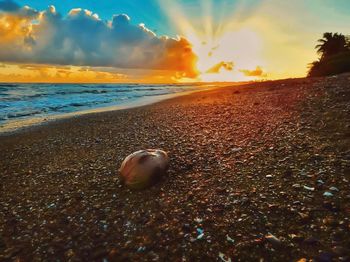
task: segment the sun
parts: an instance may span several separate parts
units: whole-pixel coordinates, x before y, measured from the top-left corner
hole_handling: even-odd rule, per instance
[[[199,74],[198,80],[206,82],[233,81],[247,81],[257,79],[257,76],[247,74],[246,72],[256,70],[258,65],[260,69],[265,63],[261,57],[262,43],[262,39],[259,35],[253,28],[245,27],[241,28],[232,26],[231,21],[218,20],[214,23],[212,12],[212,5],[210,0],[202,1],[200,9],[203,11],[201,16],[191,16],[187,15],[183,7],[173,1],[165,0],[158,1],[170,20],[184,37],[190,41],[193,51],[198,56],[197,67]],[[230,66],[224,66],[230,63]],[[215,70],[211,69],[218,68]]]
[[[200,39],[198,35],[192,36],[188,36],[192,44],[193,42],[193,51],[197,54],[198,58],[197,68],[200,72],[200,76],[203,81],[241,81],[252,80],[252,76],[247,76],[240,70],[253,70],[257,67],[255,66],[264,64],[259,55],[261,48],[261,41],[257,33],[249,29],[244,28],[237,31],[229,32],[225,32],[220,36],[215,39],[209,37],[204,41]],[[216,71],[210,70],[214,67],[221,64],[223,65],[230,63],[231,67],[222,66]]]

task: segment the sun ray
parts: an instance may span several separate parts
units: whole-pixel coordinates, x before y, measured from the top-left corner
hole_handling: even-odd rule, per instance
[[[235,81],[250,80],[257,77],[247,76],[239,70],[253,70],[258,66],[263,66],[264,64],[260,56],[261,46],[262,42],[259,35],[251,28],[242,26],[241,19],[242,21],[241,13],[246,12],[244,3],[240,2],[230,11],[226,2],[219,4],[215,3],[215,11],[214,8],[214,2],[210,0],[201,1],[198,7],[198,14],[189,16],[184,7],[184,6],[169,0],[159,0],[159,4],[172,24],[174,24],[179,33],[191,42],[194,52],[198,57],[197,68],[200,73],[199,79],[202,81]],[[223,62],[234,64],[233,70],[229,70],[222,68],[216,73],[209,72],[212,67]]]

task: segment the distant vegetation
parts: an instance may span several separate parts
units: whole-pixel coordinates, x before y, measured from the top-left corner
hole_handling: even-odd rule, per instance
[[[310,69],[308,75],[312,77],[319,76],[325,76],[338,74],[346,72],[350,72],[350,37],[339,33],[330,33],[328,32],[323,34],[323,38],[318,40],[319,44],[316,46],[317,52],[320,56],[319,60],[315,61],[310,64]]]

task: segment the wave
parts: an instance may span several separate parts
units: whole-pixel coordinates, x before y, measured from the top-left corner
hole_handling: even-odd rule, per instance
[[[50,94],[45,94],[48,95],[62,95],[79,94],[101,94],[108,93],[108,91],[106,90],[85,90],[81,91],[58,91],[54,93]]]
[[[12,112],[7,114],[7,117],[8,119],[15,118],[30,116],[42,113],[42,111],[40,110],[34,110],[32,111],[16,112]]]
[[[19,85],[20,84],[6,83],[0,83],[0,87],[18,87]]]
[[[67,105],[50,106],[46,107],[51,111],[52,111],[56,112],[66,108],[77,107],[90,107],[96,105],[101,105],[115,102],[112,100],[104,100],[102,101],[97,101],[81,102],[74,102],[66,104]],[[123,100],[123,97],[120,97],[119,100]]]
[[[0,86],[0,92],[6,92],[10,89],[7,87]]]
[[[141,89],[143,88],[137,88],[139,89],[134,89],[131,91],[154,91],[163,90],[165,89],[157,88],[147,88]]]
[[[130,89],[132,90],[124,89],[118,89],[109,91],[105,90],[93,90],[71,91],[58,91],[51,93],[40,93],[28,95],[24,95],[20,96],[21,95],[12,96],[11,98],[11,94],[0,94],[0,101],[22,101],[39,98],[45,97],[64,96],[74,95],[91,94],[105,94],[109,93],[110,94],[114,93],[141,92],[157,91],[166,90],[159,88],[147,88],[143,89],[137,88],[139,89]]]
[[[30,118],[34,116],[41,116],[62,114],[107,106],[113,106],[127,103],[129,101],[135,101],[143,97],[149,97],[163,95],[171,93],[175,93],[191,89],[191,86],[173,85],[152,85],[130,84],[38,84],[0,84],[0,122],[6,121],[10,121],[17,118]]]

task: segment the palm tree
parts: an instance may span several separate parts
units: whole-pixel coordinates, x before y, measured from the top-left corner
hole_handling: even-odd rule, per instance
[[[327,32],[323,34],[323,38],[322,38],[317,41],[321,44],[316,45],[317,53],[321,54],[321,60],[323,59],[339,53],[344,52],[349,50],[348,43],[348,39],[343,34]]]

